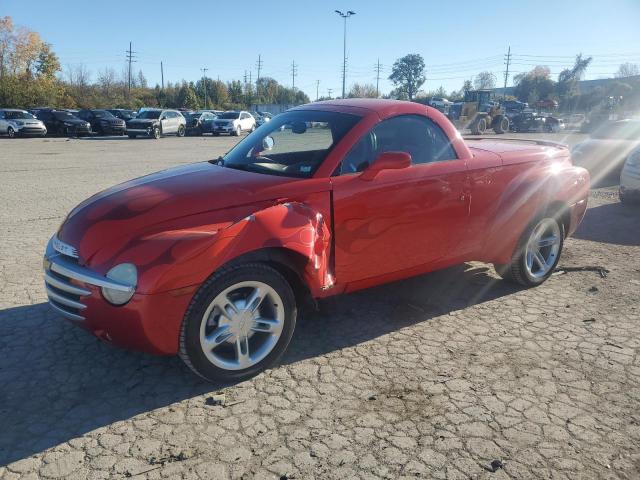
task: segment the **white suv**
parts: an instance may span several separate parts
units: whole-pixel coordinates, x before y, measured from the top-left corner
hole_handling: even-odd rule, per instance
[[[256,120],[249,112],[243,111],[228,111],[219,115],[213,124],[213,134],[218,135],[221,133],[225,133],[236,136],[240,135],[245,131],[252,132],[256,127]]]

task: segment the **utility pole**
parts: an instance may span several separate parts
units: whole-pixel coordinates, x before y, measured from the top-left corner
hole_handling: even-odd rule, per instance
[[[319,88],[320,80],[316,80],[316,101],[318,101],[319,97]]]
[[[347,20],[350,16],[355,15],[355,11],[347,11],[347,13],[344,13],[338,10],[334,10],[338,15],[344,19],[344,24],[343,47],[343,59],[342,92],[342,98],[345,98],[346,82],[346,65],[347,61],[346,50],[346,40],[347,24]]]
[[[327,89],[329,98],[332,98],[332,93],[333,89],[329,88]]]
[[[257,64],[257,78],[256,83],[258,83],[260,79],[260,75],[263,63],[261,59],[261,54],[259,54],[258,60],[256,66]]]
[[[161,60],[160,64],[161,70],[161,83],[162,91],[164,91],[164,78],[163,67],[163,63]]]
[[[125,52],[126,54],[126,58],[128,62],[128,94],[130,97],[131,83],[132,63],[133,63],[137,62],[134,60],[136,52],[132,51],[132,42],[130,42],[129,47],[129,49]]]
[[[292,88],[295,92],[295,78],[297,75],[297,69],[298,65],[295,63],[295,59],[294,61],[292,61],[291,69],[292,79]]]
[[[505,57],[506,64],[506,68],[504,80],[504,87],[506,90],[509,74],[509,70],[511,59],[510,47],[509,45],[507,54]],[[502,94],[506,97],[506,91]]]
[[[206,73],[208,70],[208,68],[204,67],[205,68],[201,68],[201,70],[203,73],[203,81],[204,93],[205,105],[205,109],[207,109],[208,108],[207,95]]]
[[[382,66],[380,63],[379,59],[378,57],[377,63],[375,67],[376,71],[376,98],[379,97],[379,86],[380,74]]]

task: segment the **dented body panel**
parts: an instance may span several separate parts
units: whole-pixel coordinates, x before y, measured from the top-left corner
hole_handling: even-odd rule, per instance
[[[361,117],[355,125],[331,150],[310,179],[239,171],[205,162],[169,169],[110,188],[84,201],[69,214],[57,233],[57,239],[77,250],[77,265],[103,276],[115,265],[132,262],[139,270],[135,294],[127,304],[117,307],[107,303],[96,286],[76,282],[78,287],[90,289],[83,312],[86,319],[78,324],[103,339],[133,349],[162,354],[176,354],[182,318],[198,288],[217,270],[260,252],[280,252],[314,299],[365,288],[471,260],[507,263],[524,228],[539,212],[553,208],[562,215],[567,235],[573,232],[584,215],[589,186],[588,172],[572,165],[568,150],[560,146],[510,142],[466,141],[439,111],[416,103],[356,99],[317,103],[296,108],[342,112]],[[447,136],[458,158],[452,160],[414,165],[403,169],[381,171],[373,180],[365,180],[359,173],[336,175],[336,168],[360,138],[378,123],[398,115],[423,115],[437,124]]]

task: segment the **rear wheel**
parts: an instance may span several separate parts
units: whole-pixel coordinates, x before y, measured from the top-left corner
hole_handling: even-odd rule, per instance
[[[212,276],[200,289],[192,301],[183,321],[180,339],[180,357],[195,373],[210,381],[245,379],[257,374],[278,360],[288,345],[295,327],[297,312],[294,294],[289,284],[281,274],[270,266],[260,263],[251,263],[223,269]]]
[[[557,217],[546,214],[539,217],[531,223],[523,233],[512,256],[511,263],[506,265],[495,265],[496,272],[505,279],[529,287],[541,284],[551,275],[559,260],[563,248],[564,232],[563,226]]]
[[[177,135],[179,137],[184,137],[185,135],[185,127],[184,125],[180,125],[178,128]]]

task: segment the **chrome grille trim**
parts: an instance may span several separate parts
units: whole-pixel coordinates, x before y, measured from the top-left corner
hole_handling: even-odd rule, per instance
[[[74,300],[68,298],[52,290],[49,286],[45,286],[46,290],[48,296],[50,300],[53,300],[58,303],[75,309],[82,310],[86,308],[86,305]]]
[[[83,296],[87,296],[92,293],[88,290],[77,286],[63,281],[53,276],[49,272],[45,271],[45,283],[59,289],[74,295]]]
[[[63,316],[72,320],[78,321],[82,321],[86,319],[85,318],[81,316],[65,310],[58,306],[50,300],[49,304],[55,311]]]
[[[77,321],[86,320],[80,313],[86,308],[81,297],[91,296],[92,291],[79,285],[74,284],[72,280],[102,288],[107,288],[119,291],[131,293],[135,291],[135,287],[112,280],[77,263],[77,257],[61,254],[55,247],[55,241],[60,241],[54,236],[48,243],[44,257],[44,274],[45,286],[51,307],[66,318]],[[61,248],[66,251],[75,252],[75,248],[64,244],[64,246],[73,249]]]

